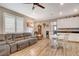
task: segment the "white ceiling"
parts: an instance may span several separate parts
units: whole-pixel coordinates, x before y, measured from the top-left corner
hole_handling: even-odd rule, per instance
[[[79,9],[79,4],[77,3],[69,3],[71,4],[66,3],[63,5],[58,4],[60,3],[39,3],[45,7],[45,9],[41,9],[41,8],[36,6],[34,10],[32,10],[32,8],[33,4],[27,3],[29,4],[17,3],[0,3],[0,6],[2,6],[9,9],[20,13],[33,18],[36,20],[46,20],[55,18],[63,16],[70,15],[77,13],[78,13],[78,10],[77,11],[77,12],[72,11],[75,10],[73,9]],[[61,15],[58,14],[61,13]]]

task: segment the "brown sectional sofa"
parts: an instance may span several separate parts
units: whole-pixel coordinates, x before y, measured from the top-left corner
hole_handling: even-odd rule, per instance
[[[25,40],[27,39],[24,39],[24,35],[22,34],[14,34],[14,37],[13,35],[15,42],[16,40],[17,45],[17,49],[20,50],[28,46],[29,46],[29,39]]]
[[[26,48],[28,46],[32,45],[37,42],[37,38],[35,37],[31,37],[33,36],[29,33],[18,33],[16,34],[1,34],[0,37],[0,55],[6,55],[6,56],[11,54],[12,53],[13,53],[19,50]]]
[[[29,42],[30,45],[32,45],[37,42],[37,38],[33,37],[28,38],[30,39]]]
[[[27,41],[28,38],[29,42],[29,45],[31,45],[37,42],[37,39],[34,35],[33,37],[30,33],[26,34],[28,33],[24,33],[24,37]]]

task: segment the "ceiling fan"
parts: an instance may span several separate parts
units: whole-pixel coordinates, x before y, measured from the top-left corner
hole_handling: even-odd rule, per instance
[[[43,9],[45,9],[45,7],[38,3],[33,3],[32,10],[36,9],[35,8],[35,6],[37,6]],[[29,3],[23,3],[26,4],[31,4]]]

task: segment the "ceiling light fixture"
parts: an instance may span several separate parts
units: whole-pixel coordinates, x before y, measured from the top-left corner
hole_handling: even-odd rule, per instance
[[[77,12],[78,12],[78,9],[76,8],[72,11]]]
[[[65,4],[64,3],[60,3],[61,6]]]
[[[60,10],[59,15],[61,16],[63,14]]]

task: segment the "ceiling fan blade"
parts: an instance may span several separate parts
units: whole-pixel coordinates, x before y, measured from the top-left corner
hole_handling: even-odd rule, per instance
[[[38,3],[34,3],[34,5],[36,5],[44,9],[46,8]]]
[[[33,9],[35,9],[34,5],[35,5],[44,9],[46,8],[38,3],[23,3],[26,4],[33,4],[32,10]]]
[[[34,4],[32,3],[22,3],[25,4]]]

